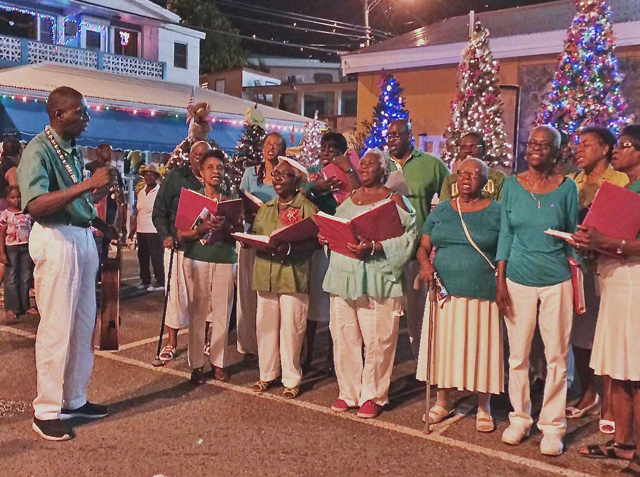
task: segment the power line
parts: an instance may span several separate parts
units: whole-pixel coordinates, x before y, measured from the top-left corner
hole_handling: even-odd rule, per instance
[[[210,3],[225,5],[229,7],[254,12],[258,12],[277,17],[317,24],[334,28],[346,29],[351,31],[356,30],[367,32],[364,26],[318,17],[290,12],[284,12],[264,7],[254,6],[247,6],[236,2],[232,0],[214,0]],[[372,29],[378,36],[388,37],[393,36],[387,32],[377,29]]]
[[[259,42],[281,46],[297,48],[304,52],[305,49],[334,54],[339,54],[343,51],[329,49],[294,43],[263,39],[245,35],[238,33],[226,31],[205,27],[197,26],[186,23],[173,22],[164,20],[161,22],[168,24],[185,27],[204,32],[210,32],[223,35],[235,37],[251,41]],[[77,2],[90,6],[106,9],[117,13],[130,14],[129,12],[112,7],[94,3],[86,0],[77,0]],[[157,18],[136,13],[136,16],[157,21]]]

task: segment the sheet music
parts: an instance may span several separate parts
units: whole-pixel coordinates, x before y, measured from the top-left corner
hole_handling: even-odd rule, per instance
[[[398,170],[390,173],[389,178],[386,184],[385,183],[386,187],[399,194],[406,196],[410,196],[410,190],[407,182],[402,171]]]

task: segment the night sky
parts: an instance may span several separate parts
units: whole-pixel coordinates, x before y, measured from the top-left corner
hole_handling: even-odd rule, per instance
[[[371,13],[372,27],[396,34],[401,34],[431,23],[455,16],[467,14],[472,9],[478,12],[544,3],[551,0],[383,0]],[[231,0],[244,5],[256,5],[287,12],[293,12],[364,25],[363,0]],[[228,18],[243,34],[282,41],[286,40],[292,43],[326,45],[327,49],[350,50],[356,49],[363,40],[356,37],[339,37],[286,29],[276,26],[256,24],[249,21],[235,18]],[[288,48],[276,47],[254,42],[245,41],[244,46],[254,53],[286,55],[337,61],[339,56],[312,51],[301,52],[299,48]],[[220,1],[213,1],[223,13],[282,24],[293,25],[293,20],[270,17],[229,6]],[[323,26],[304,24],[304,26],[319,29],[327,29]]]

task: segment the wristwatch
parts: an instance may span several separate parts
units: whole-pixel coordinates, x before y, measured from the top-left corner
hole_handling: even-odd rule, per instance
[[[350,167],[346,172],[345,170],[345,174],[350,174],[355,172],[354,168],[352,167]]]

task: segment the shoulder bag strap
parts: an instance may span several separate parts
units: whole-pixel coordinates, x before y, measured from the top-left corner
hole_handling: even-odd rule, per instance
[[[472,238],[464,221],[461,210],[460,205],[460,201],[459,196],[456,201],[457,210],[460,218],[465,235],[470,244],[485,260],[488,263],[492,270],[497,273],[497,268],[488,258],[476,244]]]

